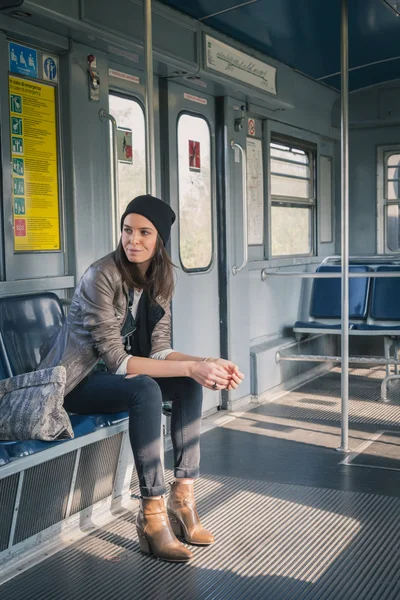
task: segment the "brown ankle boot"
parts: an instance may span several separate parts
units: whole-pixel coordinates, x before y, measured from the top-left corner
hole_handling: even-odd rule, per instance
[[[159,559],[172,562],[188,562],[193,556],[192,552],[177,540],[172,530],[165,507],[164,498],[158,499],[141,498],[140,502],[140,509],[137,517],[136,526],[139,539],[139,543],[141,551],[148,554],[153,554]]]
[[[213,535],[202,526],[197,511],[194,496],[194,489],[193,483],[184,483],[174,482],[171,486],[171,490],[167,504],[167,512],[175,535],[183,537],[187,542],[197,545],[209,545],[213,543],[214,539]]]

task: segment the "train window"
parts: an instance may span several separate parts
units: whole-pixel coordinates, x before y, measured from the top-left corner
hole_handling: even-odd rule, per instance
[[[284,205],[285,206],[271,206],[271,226],[272,256],[281,256],[306,255],[311,253],[312,245],[312,226],[311,222],[312,218],[312,212],[310,208]]]
[[[177,127],[178,145],[179,209],[179,247],[181,264],[186,271],[193,271],[206,270],[211,266],[213,252],[212,217],[211,145],[211,135],[209,125],[203,117],[196,116],[183,113],[179,118]]]
[[[315,204],[314,153],[299,146],[289,145],[273,139],[270,145],[271,204],[271,253],[272,257],[299,255],[310,255],[313,250],[313,229]]]
[[[386,232],[387,246],[389,250],[397,252],[400,250],[400,153],[386,153],[385,158],[385,198]]]
[[[145,140],[145,120],[142,106],[135,99],[111,94],[109,98],[109,111],[116,120],[118,128],[118,172],[119,196],[118,217],[122,215],[128,202],[138,195],[146,193],[146,163]],[[119,227],[117,222],[118,232]]]
[[[387,158],[386,163],[387,185],[387,200],[400,200],[400,154],[396,154],[390,154]]]

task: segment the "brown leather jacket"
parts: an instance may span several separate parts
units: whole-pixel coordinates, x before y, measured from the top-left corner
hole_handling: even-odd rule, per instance
[[[72,391],[93,369],[101,357],[109,371],[114,374],[127,355],[121,335],[121,329],[127,316],[129,296],[128,289],[116,265],[113,252],[91,265],[82,277],[76,288],[66,320],[62,328],[41,351],[43,357],[39,368],[45,368],[62,365],[66,368],[67,376],[65,395]],[[159,318],[151,334],[151,354],[171,348],[171,318],[170,305],[160,302]]]

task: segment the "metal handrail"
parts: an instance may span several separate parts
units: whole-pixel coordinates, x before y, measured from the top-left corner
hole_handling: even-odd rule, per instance
[[[247,201],[247,170],[246,155],[245,151],[241,145],[233,140],[232,139],[230,145],[233,150],[237,149],[240,151],[242,160],[242,206],[243,228],[243,262],[239,268],[235,264],[232,268],[233,275],[235,275],[244,269],[248,262],[248,224]]]
[[[275,354],[275,358],[276,364],[283,361],[300,362],[327,362],[342,363],[343,361],[342,356],[330,355],[318,355],[298,354],[286,355],[278,350]],[[400,361],[395,359],[390,359],[382,357],[366,356],[349,356],[349,362],[357,364],[364,364],[400,366]]]
[[[103,122],[108,121],[111,123],[112,131],[112,143],[113,165],[113,200],[112,223],[112,232],[113,246],[116,247],[118,240],[117,231],[119,204],[119,191],[118,168],[117,130],[117,123],[115,118],[103,109],[99,109],[99,117]]]
[[[396,254],[390,255],[380,254],[382,255],[357,255],[349,257],[349,261],[359,261],[359,260],[364,262],[373,260],[374,261],[388,261],[392,262],[397,260],[400,261],[400,254]],[[333,255],[325,257],[322,261],[320,265],[326,265],[330,261],[341,261],[342,256],[338,255]]]
[[[266,268],[261,271],[261,280],[265,282],[268,277],[295,277],[305,279],[322,279],[341,278],[341,273],[339,272],[334,273],[320,272],[295,272],[291,271],[287,272],[268,272]],[[373,271],[369,272],[351,272],[348,274],[348,278],[393,278],[400,277],[400,272],[393,271],[391,272],[376,272]]]

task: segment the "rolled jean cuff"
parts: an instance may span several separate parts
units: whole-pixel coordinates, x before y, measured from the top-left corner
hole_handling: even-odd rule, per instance
[[[199,467],[188,468],[176,467],[175,466],[174,473],[175,477],[178,478],[188,478],[195,479],[199,478],[200,473],[199,472]]]
[[[166,487],[164,486],[157,486],[149,488],[140,486],[140,490],[141,496],[145,498],[149,497],[158,496],[162,496],[166,494]]]

